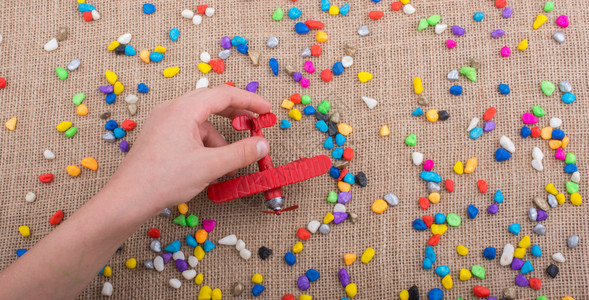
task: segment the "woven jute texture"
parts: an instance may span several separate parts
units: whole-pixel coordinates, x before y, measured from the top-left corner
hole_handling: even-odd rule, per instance
[[[411,1],[418,11],[412,15],[391,11],[390,1],[351,0],[349,16],[333,16],[321,11],[319,1],[207,1],[217,12],[197,27],[179,14],[184,9],[196,10],[197,1],[152,1],[158,9],[152,16],[141,12],[142,1],[89,1],[101,14],[101,20],[86,23],[73,0],[33,1],[0,0],[0,76],[7,78],[8,87],[0,91],[0,119],[19,118],[16,131],[0,130],[0,270],[15,260],[17,248],[30,248],[53,229],[47,220],[56,210],[64,210],[66,219],[103,187],[125,156],[115,144],[105,143],[100,136],[105,133],[99,114],[110,111],[114,120],[136,119],[138,127],[125,138],[132,145],[152,107],[191,90],[202,75],[197,68],[200,52],[207,51],[216,58],[220,37],[240,35],[248,39],[250,48],[262,52],[261,65],[255,68],[247,57],[233,50],[223,74],[207,74],[212,86],[231,81],[243,88],[250,81],[260,81],[259,93],[271,102],[279,119],[288,118],[280,102],[295,92],[312,96],[314,106],[328,99],[343,121],[355,127],[345,144],[356,152],[348,168],[353,174],[362,171],[368,175],[368,187],[353,186],[348,211],[358,213],[358,222],[334,225],[329,235],[314,234],[306,243],[294,266],[288,267],[282,257],[297,241],[296,230],[314,219],[319,220],[334,207],[325,200],[330,190],[337,190],[336,182],[327,174],[283,189],[288,205],[300,204],[300,209],[279,216],[262,214],[264,197],[257,195],[216,205],[201,195],[189,202],[190,212],[202,219],[215,219],[218,225],[209,236],[212,241],[235,233],[255,255],[245,262],[233,247],[217,245],[195,269],[204,274],[204,284],[221,289],[228,298],[231,284],[241,281],[246,289],[240,299],[251,299],[251,275],[262,273],[266,290],[259,298],[278,299],[285,293],[300,294],[295,280],[311,267],[322,274],[306,293],[317,299],[338,299],[346,296],[337,276],[345,253],[361,254],[371,246],[377,253],[368,265],[358,261],[348,267],[352,282],[358,284],[358,299],[396,299],[400,291],[417,284],[424,299],[431,288],[441,288],[441,277],[420,267],[430,233],[414,231],[410,222],[426,214],[455,212],[463,217],[462,226],[449,229],[435,248],[438,258],[434,266],[448,265],[455,284],[444,299],[473,299],[472,287],[484,285],[499,299],[504,288],[513,286],[517,272],[482,257],[484,247],[497,247],[499,256],[506,242],[515,245],[526,234],[543,249],[541,258],[526,255],[536,270],[525,276],[542,279],[542,289],[518,288],[518,299],[534,299],[542,294],[553,300],[567,295],[588,300],[589,264],[587,205],[576,207],[569,202],[549,210],[546,236],[535,235],[527,215],[534,196],[547,197],[544,187],[549,181],[566,194],[564,184],[569,178],[544,139],[519,137],[522,114],[539,104],[547,111],[537,126],[547,127],[551,116],[563,119],[562,127],[571,141],[566,150],[576,154],[581,175],[581,195],[588,198],[587,184],[589,125],[587,79],[589,74],[587,8],[584,0],[555,1],[555,11],[546,14],[549,20],[538,30],[531,29],[536,16],[543,11],[543,0],[508,1],[515,14],[506,20],[490,0]],[[163,245],[196,231],[173,224],[170,218],[156,217],[146,222],[107,263],[113,268],[114,299],[195,299],[200,287],[184,279],[171,264],[161,273],[143,268],[143,261],[157,256],[149,250],[148,228],[160,228]],[[302,48],[315,44],[315,30],[305,36],[294,33],[295,20],[272,21],[271,14],[278,6],[286,11],[295,5],[304,11],[300,20],[321,19],[329,36],[320,57],[311,58],[319,72],[307,75],[312,85],[304,90],[284,72],[273,76],[267,62],[275,56],[283,67],[290,63],[303,73]],[[326,136],[315,129],[315,118],[305,117],[287,130],[265,128],[275,166],[300,158],[330,153],[321,146]],[[411,163],[411,152],[418,151],[435,161],[434,171],[456,182],[455,193],[441,192],[442,200],[424,212],[418,207],[418,197],[427,196],[426,183],[419,178],[420,168]],[[145,64],[137,57],[118,56],[107,50],[107,45],[125,32],[133,33],[131,43],[138,51],[162,45],[168,49],[162,62]],[[432,123],[409,113],[418,106],[411,82],[416,75],[424,80],[424,95],[432,103],[423,109],[447,110],[451,116],[448,121]],[[352,66],[328,83],[320,81],[319,73],[342,58],[346,41],[359,47]],[[473,117],[480,118],[491,105],[497,108],[496,129],[474,141],[465,130]],[[464,26],[467,35],[435,34],[432,27],[418,33],[417,20],[439,13],[444,24]],[[560,100],[561,91],[548,98],[539,91],[542,80],[571,82],[578,101],[567,105]],[[106,85],[105,70],[115,71],[126,89],[111,106],[106,103],[97,86]],[[472,57],[481,61],[476,83],[462,77],[457,83],[446,80],[447,72],[468,65]],[[79,163],[85,156],[93,156],[100,164],[98,172],[85,170],[74,179],[65,172],[66,165]],[[502,134],[512,138],[517,149],[510,160],[498,163],[493,158]],[[369,209],[373,201],[390,192],[397,194],[401,203],[378,216]],[[130,117],[124,98],[142,81],[152,89],[148,94],[139,94],[138,114]],[[63,25],[71,29],[69,38],[50,54],[42,49]],[[459,270],[478,264],[487,269],[485,279],[458,280]],[[464,161],[478,156],[478,167],[473,174],[457,175],[451,170],[456,161]],[[562,252],[566,258],[556,279],[549,278],[545,271],[554,252]],[[248,135],[231,129],[229,120],[214,117],[214,122],[230,142]],[[99,274],[79,298],[98,300],[105,278]],[[87,94],[88,116],[77,116],[70,98],[80,92]],[[55,67],[65,67],[75,57],[83,64],[63,82],[56,77]],[[531,168],[531,150],[536,145],[545,153],[543,173]],[[54,129],[57,123],[70,119],[79,132],[71,139]],[[506,196],[496,216],[485,212],[498,188]],[[264,262],[256,254],[261,245],[273,249],[274,255]],[[558,28],[554,20],[563,13],[572,20],[569,28]],[[175,78],[163,78],[163,69],[177,65],[182,69]],[[481,211],[475,220],[467,219],[466,207],[474,203]],[[580,236],[579,246],[570,250],[565,242],[572,233]],[[404,138],[413,132],[419,137],[416,147],[405,146]],[[38,175],[53,172],[56,180],[49,184],[39,183]],[[141,265],[132,271],[125,268],[124,261],[135,256]],[[356,75],[364,70],[375,75],[368,83],[360,83]],[[489,183],[489,192],[481,195],[475,185],[481,178]],[[519,237],[508,232],[507,225],[517,222],[523,226]],[[463,96],[453,96],[447,91],[455,83],[464,87]],[[182,278],[183,284],[179,291],[168,287],[169,278]],[[360,96],[376,98],[380,103],[370,111]],[[17,227],[26,224],[33,230],[29,238],[20,237]],[[169,41],[168,31],[176,26],[181,33],[178,42]],[[370,10],[383,10],[384,18],[374,21],[367,17]],[[499,83],[509,84],[512,93],[503,96],[496,90]],[[269,36],[279,37],[280,45],[273,49],[265,47]],[[561,45],[552,39],[554,32],[564,31],[567,40]],[[489,33],[499,27],[507,32],[502,38],[492,39]],[[369,25],[370,35],[361,38],[356,32],[361,25]],[[25,203],[24,195],[33,190],[39,199],[33,203]],[[455,253],[459,243],[471,250],[465,258]],[[527,51],[517,51],[517,44],[526,37],[530,42]],[[474,22],[471,15],[478,10],[487,15],[482,22]],[[381,138],[378,130],[385,124],[391,128],[391,135]],[[45,161],[42,152],[52,148],[57,159]],[[450,51],[444,46],[447,38],[455,39],[459,45]],[[509,59],[498,54],[504,45],[513,49]],[[258,170],[254,165],[239,172],[243,175]],[[193,253],[189,246],[183,246],[184,253]],[[339,7],[346,1],[332,0]]]

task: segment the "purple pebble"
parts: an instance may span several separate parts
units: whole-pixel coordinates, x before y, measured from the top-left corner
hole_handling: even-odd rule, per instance
[[[120,150],[123,152],[128,152],[130,148],[129,149],[129,145],[127,141],[123,140],[122,140],[119,145]]]
[[[491,296],[486,299],[488,300],[498,300],[496,299],[498,298],[494,297]]]
[[[499,208],[497,204],[495,203],[494,203],[488,207],[487,210],[490,214],[495,214],[497,213]]]
[[[179,259],[175,261],[176,266],[179,271],[182,272],[186,270],[187,270],[188,266],[187,262],[185,260]]]
[[[505,7],[503,11],[502,15],[504,18],[508,18],[513,14],[513,10],[509,7]]]
[[[301,80],[302,78],[302,73],[300,72],[295,72],[293,75],[293,80],[297,82]]]
[[[114,86],[100,86],[99,89],[99,91],[105,94],[109,94],[113,92],[114,90]]]
[[[338,203],[344,204],[348,203],[351,199],[352,198],[352,194],[348,192],[340,192],[338,195]]]
[[[344,221],[348,216],[348,214],[344,212],[334,212],[333,214],[334,218],[333,222],[335,223],[333,224],[338,224]]]
[[[257,88],[259,87],[259,82],[255,81],[251,81],[253,82],[248,83],[246,87],[246,90],[250,92],[255,93],[257,92]]]
[[[228,36],[224,36],[220,41],[221,46],[225,49],[230,49],[232,47],[231,40]]]
[[[515,278],[515,284],[521,287],[524,287],[529,285],[529,283],[527,279],[521,274],[518,274]]]
[[[453,25],[452,27],[452,31],[454,35],[461,36],[465,34],[465,29],[457,25]]]
[[[524,263],[523,260],[522,260],[518,258],[514,258],[511,264],[511,268],[514,270],[520,270]]]
[[[164,261],[164,265],[165,264],[169,263],[171,259],[173,254],[171,253],[166,252],[161,255]]]
[[[505,31],[501,29],[497,29],[495,30],[491,33],[491,37],[495,38],[502,37],[505,33]]]
[[[537,212],[537,216],[536,221],[538,221],[539,222],[544,220],[548,218],[547,212],[543,210],[538,209]]]
[[[310,284],[309,280],[307,276],[303,275],[304,276],[300,276],[297,281],[297,285],[300,290],[305,291],[309,289],[310,285]]]
[[[490,120],[488,121],[486,121],[483,127],[483,131],[485,132],[489,132],[495,129],[496,125],[496,123],[494,121]]]
[[[338,275],[340,282],[344,288],[351,282],[349,275],[346,269],[344,268],[342,268],[338,273]]]

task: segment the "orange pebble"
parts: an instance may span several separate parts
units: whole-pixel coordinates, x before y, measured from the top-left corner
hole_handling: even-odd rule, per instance
[[[357,257],[356,254],[345,254],[344,257],[345,264],[349,266],[350,265],[355,261]]]
[[[550,140],[549,143],[549,147],[554,150],[555,150],[561,147],[562,145],[562,141],[558,140]]]
[[[343,181],[339,181],[338,184],[338,189],[342,192],[349,192],[351,189],[351,185],[348,183]]]
[[[569,142],[569,138],[565,136],[562,140],[562,144],[561,146],[563,149],[566,148]]]
[[[76,113],[79,115],[84,116],[88,114],[88,109],[86,105],[84,104],[80,104],[76,109]]]
[[[375,213],[379,213],[380,214],[384,212],[388,207],[388,205],[386,201],[382,199],[378,199],[374,201],[371,208]]]
[[[195,234],[195,238],[197,242],[201,244],[205,242],[208,234],[206,230],[202,229],[199,229]]]
[[[187,204],[185,203],[181,203],[183,204],[179,204],[177,207],[180,214],[185,215],[188,211],[189,208]]]
[[[96,171],[98,168],[98,164],[96,160],[94,158],[90,157],[86,157],[81,161],[81,165],[85,167],[94,171]]]
[[[78,176],[81,172],[80,168],[74,165],[68,165],[66,168],[67,173],[72,176],[74,177]]]

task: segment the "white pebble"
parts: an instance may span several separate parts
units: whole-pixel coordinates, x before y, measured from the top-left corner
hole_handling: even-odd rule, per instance
[[[240,251],[246,248],[244,247],[246,246],[244,241],[240,239],[236,242],[235,246],[236,250]]]
[[[303,48],[303,49],[301,53],[301,57],[305,58],[306,57],[310,57],[312,53],[311,52],[310,47],[307,47]]]
[[[187,280],[191,280],[196,277],[197,274],[195,270],[191,269],[192,270],[186,270],[182,272],[182,276]]]
[[[2,43],[3,38],[1,34],[0,37],[0,43]]]
[[[199,79],[196,85],[196,89],[203,88],[208,88],[209,86],[209,82],[208,78],[204,77],[200,79]]]
[[[272,48],[274,48],[278,46],[279,42],[278,38],[274,36],[272,36],[268,38],[267,43],[267,47]]]
[[[194,16],[194,12],[191,10],[186,9],[181,12],[182,17],[189,19],[192,19]]]
[[[479,122],[479,118],[476,117],[472,119],[467,129],[468,132],[475,128],[478,124]]]
[[[419,166],[423,161],[424,155],[422,153],[418,152],[413,152],[412,155],[412,160],[414,164],[414,165]]]
[[[378,103],[378,101],[372,98],[364,96],[362,96],[362,100],[365,102],[369,109],[373,109]]]
[[[100,19],[100,15],[98,11],[96,10],[92,10],[91,13],[93,20],[98,20]]]
[[[130,104],[136,103],[138,101],[138,97],[136,95],[132,94],[128,95],[125,99],[126,102]]]
[[[174,261],[179,259],[184,260],[185,258],[185,256],[183,252],[182,251],[178,251],[174,253],[173,252],[172,258]]]
[[[251,257],[251,251],[250,251],[247,249],[242,249],[239,254],[240,254],[241,258],[243,258],[245,260],[249,260]]]
[[[506,150],[510,152],[510,153],[514,153],[515,151],[515,146],[513,142],[507,137],[506,136],[502,136],[499,141],[501,146],[502,147]]]
[[[393,206],[397,206],[399,201],[398,197],[394,194],[393,193],[389,193],[384,196],[384,200],[390,205]],[[437,190],[439,191],[439,186]],[[430,182],[428,183],[432,183],[434,182]]]
[[[108,297],[112,295],[113,291],[113,287],[111,283],[107,282],[104,283],[104,284],[101,292],[103,296],[107,296]]]
[[[511,264],[513,260],[515,248],[510,244],[506,244],[503,250],[503,252],[500,260],[500,264],[503,266],[507,266]]]
[[[533,159],[542,160],[544,157],[544,155],[542,151],[538,147],[534,147],[532,151],[532,157]]]
[[[212,17],[214,15],[215,11],[215,9],[214,8],[208,7],[205,11],[205,15],[208,17]]]
[[[556,32],[555,34],[554,32],[553,38],[559,43],[563,43],[565,41],[565,37],[564,33],[560,32]]]
[[[307,226],[307,229],[312,233],[316,233],[321,224],[320,222],[316,220],[311,220]]]
[[[218,55],[219,58],[223,60],[227,59],[231,54],[231,50],[230,49],[226,49],[221,51],[220,51]]]
[[[78,58],[74,59],[67,65],[67,69],[70,71],[74,71],[75,70],[80,66],[81,62]]]
[[[350,56],[344,56],[341,61],[344,68],[348,68],[348,67],[352,66],[353,62],[353,58]]]
[[[44,49],[47,51],[52,51],[58,48],[58,42],[56,38],[54,38],[52,39],[44,45]]]
[[[345,205],[341,204],[342,203],[338,203],[334,205],[334,212],[346,212],[346,208]]]
[[[446,24],[438,23],[440,24],[436,24],[434,30],[436,34],[442,34],[448,27],[448,25]]]
[[[236,245],[237,241],[237,239],[236,235],[232,234],[232,235],[227,236],[223,238],[218,241],[218,244],[223,245]]]
[[[202,22],[202,16],[198,15],[194,15],[193,19],[192,20],[193,24],[196,25],[200,25]]]
[[[559,88],[561,92],[566,93],[571,93],[572,91],[572,84],[568,81],[564,80],[560,82],[559,83]]]
[[[403,10],[405,14],[410,15],[414,13],[415,13],[416,9],[410,4],[406,4],[406,6],[405,4]]]
[[[190,255],[192,256],[189,256],[187,261],[190,266],[194,268],[199,263],[198,259],[194,256]]]
[[[562,253],[558,252],[552,255],[552,258],[554,261],[562,263],[565,262],[565,258]]]
[[[454,69],[455,70],[451,70],[447,75],[447,79],[453,81],[457,81],[459,78],[459,74],[458,70]]]
[[[55,159],[55,155],[51,150],[47,149],[43,152],[44,157],[49,160]]]
[[[365,26],[361,26],[358,30],[358,34],[361,36],[365,36],[369,34],[370,32],[370,31],[368,27],[369,26],[363,25]]]
[[[35,201],[36,199],[36,194],[33,192],[31,191],[27,193],[25,197],[26,202],[29,202],[30,203]]]
[[[157,271],[162,272],[164,269],[164,261],[162,257],[161,256],[157,256],[153,261],[154,267]]]
[[[577,183],[577,185],[580,181],[580,173],[577,171],[575,171],[571,176],[571,181]]]
[[[181,286],[181,282],[180,280],[176,278],[173,278],[169,280],[169,284],[172,288],[179,289]]]
[[[538,171],[543,171],[543,165],[541,160],[535,159],[531,162],[532,167]]]
[[[122,35],[116,40],[121,44],[125,44],[123,45],[129,44],[132,37],[131,33],[126,33]]]
[[[559,118],[551,118],[549,123],[550,125],[550,127],[557,128],[561,126],[562,122],[563,121]]]
[[[211,59],[211,55],[207,52],[205,51],[200,54],[200,60],[205,63],[209,63]]]

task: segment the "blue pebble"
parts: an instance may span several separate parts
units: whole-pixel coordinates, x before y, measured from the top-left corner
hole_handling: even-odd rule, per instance
[[[177,41],[179,37],[179,29],[175,27],[171,29],[169,33],[169,36],[172,41]]]
[[[339,133],[337,134],[336,135],[335,140],[337,145],[339,146],[343,146],[343,145],[346,141],[345,135],[344,137],[343,135]]]
[[[427,228],[427,227],[423,220],[419,219],[415,219],[412,224],[414,229],[420,231],[426,230]]]
[[[324,11],[328,11],[330,7],[330,2],[327,0],[321,0],[321,10]]]
[[[197,241],[195,239],[192,235],[188,234],[186,236],[186,244],[190,246],[191,247],[197,247],[198,245]]]
[[[453,95],[461,95],[463,91],[463,90],[462,86],[454,85],[449,90],[449,92]]]
[[[106,122],[105,126],[105,130],[111,130],[111,131],[117,128],[118,128],[118,124],[117,122],[113,120],[110,120]]]
[[[244,44],[236,46],[236,50],[241,53],[245,55],[249,54],[248,53],[249,46],[248,48],[247,44]]]
[[[526,274],[533,271],[534,269],[530,261],[528,259],[522,266],[520,272],[521,270],[521,274]]]
[[[348,14],[349,10],[349,4],[345,4],[340,7],[340,14],[345,16],[346,15]]]
[[[157,52],[153,52],[151,53],[150,54],[150,60],[153,62],[159,62],[164,59],[164,54],[162,53]]]
[[[304,108],[304,114],[307,115],[313,115],[316,111],[316,110],[313,106],[309,105]]]
[[[467,209],[467,212],[470,219],[474,219],[478,215],[479,211],[478,207],[477,209],[473,204],[470,204]]]
[[[308,26],[305,24],[301,22],[297,22],[294,27],[295,32],[301,35],[309,33],[310,30]]]
[[[473,15],[473,19],[478,22],[482,21],[483,20],[485,16],[483,12],[477,12]]]
[[[437,183],[441,182],[441,178],[442,179],[440,175],[434,172],[428,171],[421,171],[420,176],[423,180],[428,181],[436,182]]]
[[[531,250],[531,254],[536,257],[541,257],[542,253],[541,248],[536,244],[532,246]]]
[[[238,46],[247,44],[248,42],[245,38],[238,36],[234,36],[231,41],[231,43],[232,45],[237,47]]]
[[[344,69],[344,67],[342,63],[341,62],[337,62],[333,65],[332,69],[332,73],[333,71],[334,75],[341,75],[343,73]]]
[[[438,266],[435,270],[435,273],[442,277],[443,277],[450,273],[450,268],[448,266],[440,265],[442,266]]]
[[[574,164],[567,164],[566,166],[565,164],[564,171],[567,173],[573,173],[577,171],[578,169],[576,165]]]
[[[20,257],[25,254],[28,250],[26,249],[17,249],[16,252],[17,257]]]
[[[136,55],[136,50],[132,47],[134,46],[128,45],[125,46],[125,52],[124,50],[125,55],[129,56],[133,56]]]
[[[284,257],[286,263],[290,266],[294,265],[296,262],[296,258],[292,252],[287,252]]]
[[[103,274],[105,267],[106,269],[106,264],[100,271],[99,274]]]
[[[119,139],[125,137],[126,135],[126,131],[121,128],[115,128],[113,132],[115,137],[115,138]]]
[[[285,119],[282,119],[281,121],[280,128],[282,129],[286,129],[291,127],[291,122]]]
[[[445,222],[446,218],[446,216],[442,213],[436,213],[434,217],[435,223],[438,224],[443,224]]]
[[[325,141],[323,145],[325,147],[323,148],[329,149],[333,149],[334,145],[333,138],[330,136],[328,136]]]
[[[143,13],[147,14],[151,14],[155,12],[156,9],[154,5],[150,3],[145,3],[142,8],[143,9]]]
[[[298,19],[301,15],[301,10],[296,7],[292,7],[288,12],[288,15],[290,19]]]
[[[552,139],[558,140],[562,140],[565,136],[565,134],[562,130],[558,129],[553,129],[552,132],[552,136],[551,134]]]
[[[514,223],[508,226],[508,231],[515,235],[517,235],[519,234],[521,229],[521,225],[518,223]]]
[[[420,116],[424,114],[422,113],[424,113],[422,109],[418,107],[418,108],[415,109],[412,113],[413,116]]]
[[[443,291],[442,290],[438,288],[433,288],[435,289],[430,290],[428,294],[428,296],[429,300],[442,300],[444,295]]]
[[[425,250],[425,257],[431,260],[433,264],[435,262],[437,258],[435,253],[432,247],[433,246],[427,246]]]
[[[279,66],[278,61],[274,58],[270,58],[269,62],[270,68],[271,68],[274,75],[277,76],[279,72]]]
[[[431,269],[433,264],[431,260],[428,258],[424,258],[423,262],[422,263],[422,268],[427,269],[425,270],[429,270]]]
[[[323,132],[327,132],[328,130],[328,126],[324,120],[320,120],[316,122],[316,127],[319,131]]]
[[[497,203],[502,203],[504,199],[504,197],[501,191],[502,190],[497,190],[494,195],[494,201]]]
[[[171,253],[174,253],[179,251],[181,247],[181,242],[178,240],[176,240],[168,245],[164,250]]]
[[[351,184],[349,185],[354,185],[355,183],[355,176],[353,174],[349,173],[348,173],[344,176],[343,181],[345,182]]]
[[[510,92],[510,90],[509,85],[505,84],[499,84],[499,89],[500,93],[504,95],[508,95]]]
[[[259,284],[255,284],[252,289],[252,292],[253,296],[257,296],[261,294],[265,289],[265,287],[264,286]]]
[[[110,93],[105,96],[105,102],[108,104],[113,104],[116,100],[116,95],[113,91],[113,93]]]
[[[574,102],[576,100],[576,96],[574,94],[570,93],[566,93],[562,95],[561,99],[563,102],[568,104]]]
[[[344,149],[340,148],[336,148],[332,150],[332,157],[335,159],[341,159],[343,155]]]
[[[381,1],[382,0],[371,0],[375,3],[377,3]]]
[[[483,255],[486,259],[491,260],[495,259],[496,255],[496,249],[493,247],[488,247],[484,249],[483,254]]]
[[[527,126],[523,126],[520,131],[520,136],[523,138],[525,138],[531,135],[531,128],[530,130]]]
[[[205,242],[203,244],[203,248],[205,252],[209,252],[215,248],[217,246],[214,243],[209,240],[205,240]]]
[[[143,83],[140,83],[137,88],[139,94],[140,93],[148,93],[149,91],[149,87]]]
[[[476,139],[480,137],[483,133],[483,128],[479,126],[478,126],[474,128],[470,131],[470,135],[469,133],[471,139]]]
[[[305,274],[311,283],[319,279],[320,275],[320,274],[317,270],[313,269],[308,269]]]
[[[79,3],[78,6],[79,11],[83,13],[89,11],[95,10],[95,7],[89,4],[85,3]]]
[[[330,169],[330,176],[332,176],[334,178],[339,178],[340,172],[341,171],[337,168],[333,166]]]
[[[511,153],[508,151],[502,148],[498,148],[495,153],[495,159],[498,161],[503,161],[507,160],[511,158]]]

